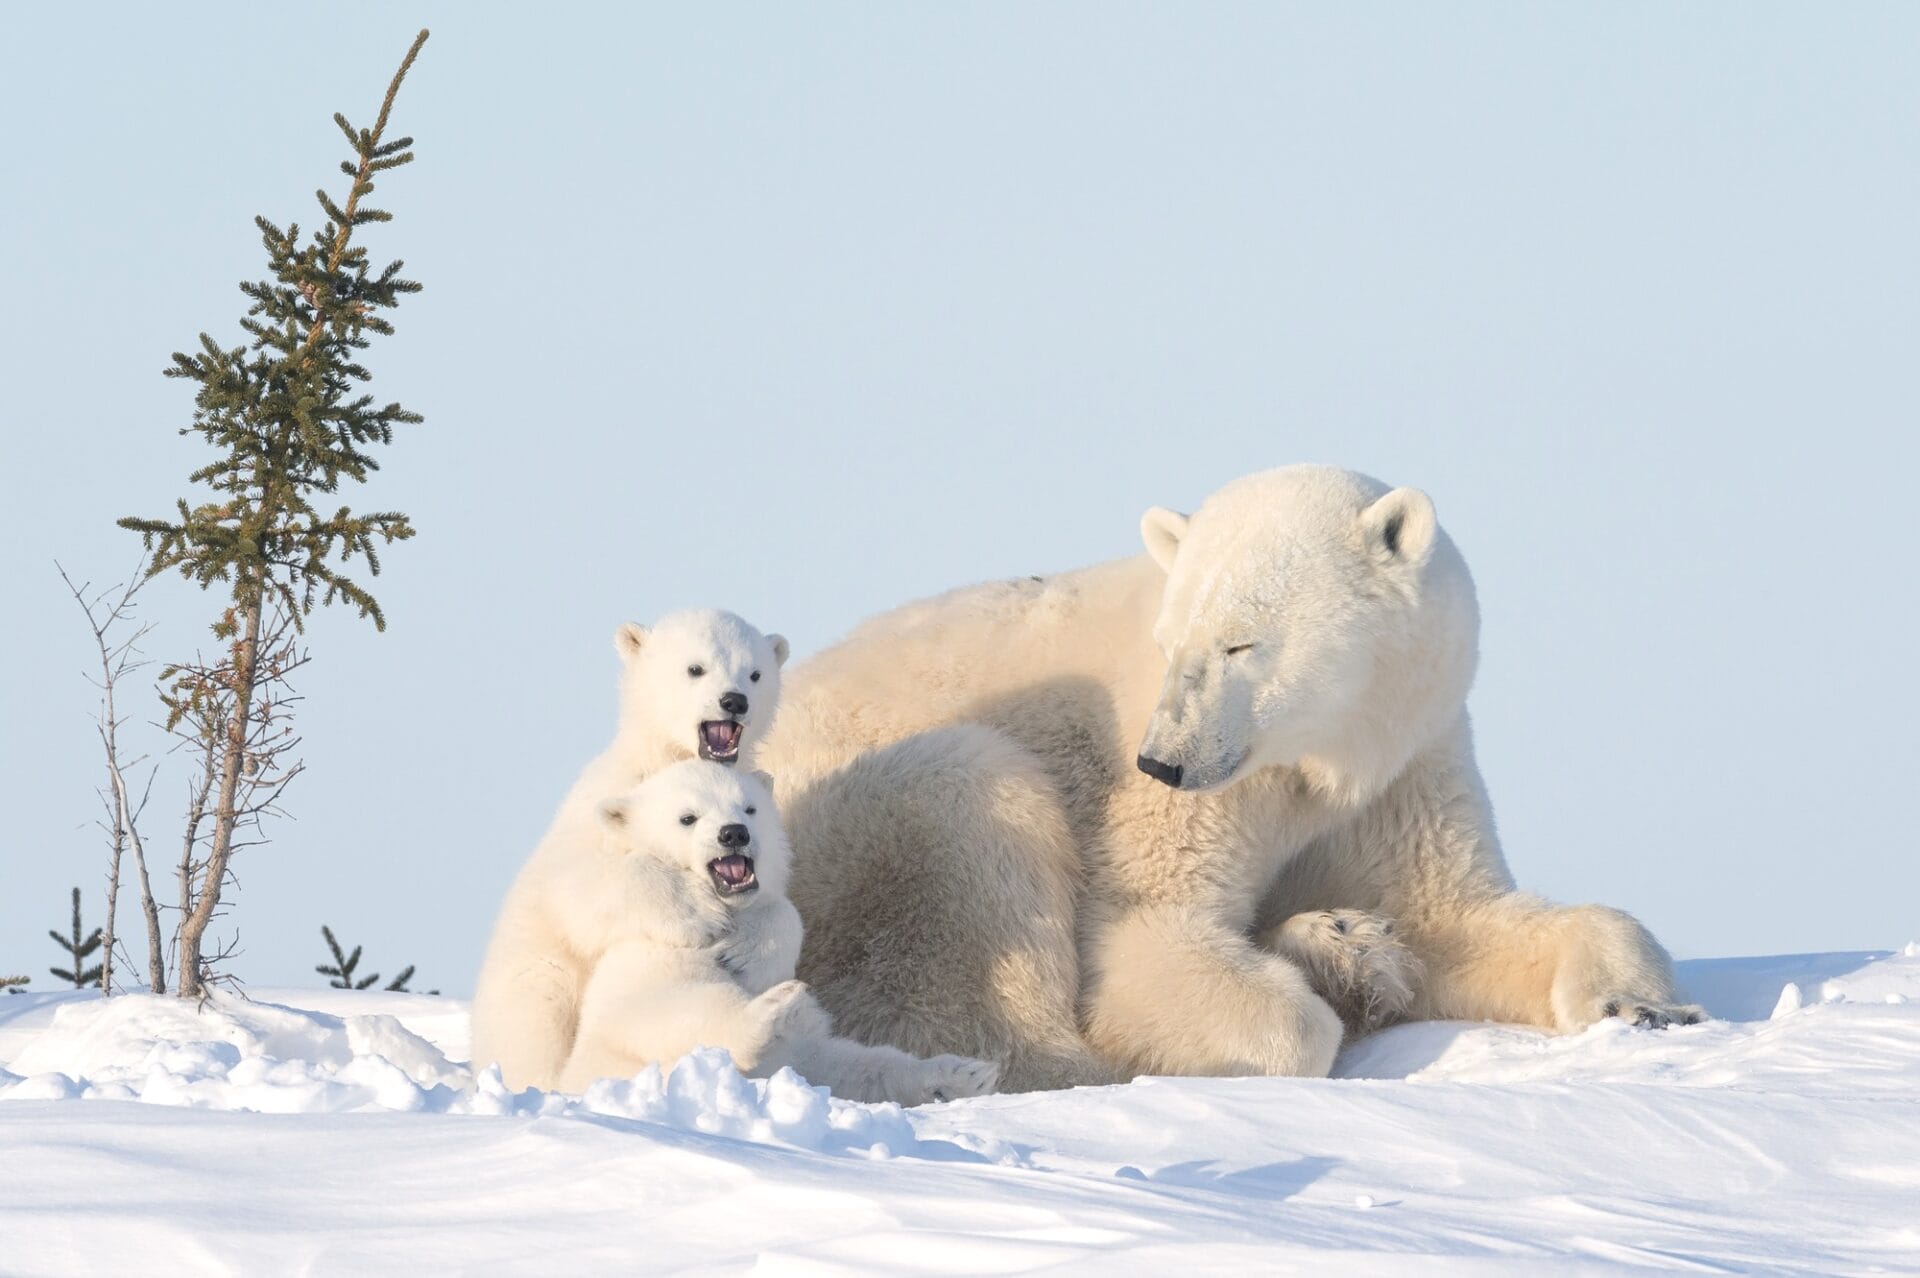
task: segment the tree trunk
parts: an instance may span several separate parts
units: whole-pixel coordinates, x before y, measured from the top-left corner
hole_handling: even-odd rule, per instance
[[[112,995],[114,950],[116,939],[117,900],[124,841],[123,831],[118,827],[116,811],[116,827],[111,845],[110,864],[107,889],[106,920],[103,930],[103,954],[99,987],[103,995]]]
[[[265,586],[256,576],[252,597],[245,606],[242,634],[233,647],[233,698],[226,730],[210,850],[197,895],[181,927],[176,989],[180,997],[198,999],[205,996],[202,966],[203,937],[218,907],[238,819],[237,803],[245,757],[256,673]]]
[[[182,844],[182,854],[177,868],[180,923],[176,925],[172,946],[175,971],[180,971],[180,932],[194,905],[193,882],[194,853],[198,845],[198,829],[204,819],[208,798],[213,792],[220,752],[218,740],[203,736],[202,747],[201,774],[190,789],[190,797]],[[158,963],[158,929],[156,912],[154,938],[155,962]],[[163,983],[155,986],[155,992],[165,992]],[[164,967],[159,967],[161,974],[164,982]]]
[[[178,867],[178,902],[179,921],[176,925],[172,942],[173,960],[176,977],[183,971],[181,948],[181,934],[192,911],[193,903],[192,879],[193,857],[196,841],[193,827],[198,824],[193,821],[184,840],[183,854]]]
[[[150,990],[156,994],[164,993],[166,988],[166,971],[157,904],[152,892],[143,853],[136,847],[136,864],[141,883],[141,901],[146,924],[148,947],[148,975]]]

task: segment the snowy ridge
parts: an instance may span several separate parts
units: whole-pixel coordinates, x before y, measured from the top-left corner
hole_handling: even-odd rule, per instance
[[[571,1096],[508,1089],[464,1067],[464,1008],[450,999],[312,990],[194,1010],[160,998],[0,997],[0,1268],[11,1274],[109,1272],[168,1258],[182,1272],[451,1270],[627,1272],[678,1268],[959,1273],[1097,1269],[1104,1273],[1325,1268],[1364,1272],[1604,1272],[1643,1267],[1857,1273],[1920,1270],[1920,945],[1896,954],[1798,956],[1685,964],[1682,978],[1724,1021],[1653,1034],[1610,1023],[1564,1039],[1510,1027],[1425,1024],[1399,1027],[1348,1048],[1332,1080],[1147,1079],[1122,1087],[985,1098],[912,1111],[839,1102],[790,1074],[745,1080],[716,1052]]]
[[[765,1080],[743,1078],[724,1051],[701,1049],[664,1071],[654,1066],[630,1080],[600,1080],[578,1097],[529,1089],[512,1092],[492,1067],[476,1076],[390,1013],[337,1015],[270,1002],[219,995],[201,1010],[172,998],[130,995],[107,999],[68,996],[50,998],[52,1016],[0,1070],[0,1100],[106,1100],[273,1114],[397,1112],[495,1116],[625,1119],[733,1139],[818,1151],[884,1157],[903,1152],[921,1157],[1013,1157],[1004,1150],[921,1142],[898,1105],[864,1105],[840,1101],[786,1069]],[[16,1027],[0,1043],[26,1036]]]

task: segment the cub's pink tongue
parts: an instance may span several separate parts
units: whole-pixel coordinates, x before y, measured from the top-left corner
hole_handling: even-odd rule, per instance
[[[740,726],[736,723],[724,721],[708,721],[701,724],[701,731],[704,743],[711,754],[729,754],[737,748],[740,736]]]
[[[731,885],[743,884],[752,877],[753,869],[751,860],[744,855],[734,854],[715,860],[712,864],[713,871],[724,881]]]

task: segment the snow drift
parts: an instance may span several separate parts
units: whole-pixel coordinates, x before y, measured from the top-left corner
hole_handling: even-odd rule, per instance
[[[494,1074],[467,1071],[463,1005],[421,996],[314,990],[218,1000],[201,1011],[160,998],[32,994],[0,999],[0,1269],[13,1274],[128,1269],[360,1272],[480,1267],[492,1272],[743,1267],[757,1260],[819,1271],[1012,1272],[1064,1264],[1116,1272],[1338,1264],[1374,1272],[1730,1267],[1862,1272],[1920,1265],[1920,945],[1895,955],[1824,955],[1683,964],[1683,980],[1724,1020],[1655,1034],[1612,1022],[1564,1039],[1512,1027],[1431,1023],[1399,1027],[1349,1047],[1331,1079],[1145,1079],[1128,1086],[974,1100],[910,1111],[836,1101],[790,1073],[745,1080],[716,1052],[570,1095],[508,1091]]]

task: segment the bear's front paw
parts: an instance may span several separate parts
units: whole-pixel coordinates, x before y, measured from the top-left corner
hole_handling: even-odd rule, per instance
[[[1303,967],[1315,992],[1334,1008],[1351,1036],[1369,1033],[1404,1017],[1412,1006],[1424,969],[1419,959],[1398,940],[1392,919],[1356,909],[1330,909],[1296,914],[1269,931],[1265,939],[1268,947]]]
[[[1605,999],[1597,1009],[1595,1020],[1611,1018],[1622,1019],[1639,1028],[1664,1029],[1674,1025],[1693,1025],[1711,1018],[1702,1006],[1671,1004],[1623,996]]]
[[[931,1058],[926,1062],[932,1073],[928,1090],[928,1101],[942,1102],[958,1098],[990,1094],[997,1086],[1000,1067],[992,1062],[953,1055],[944,1055]]]

